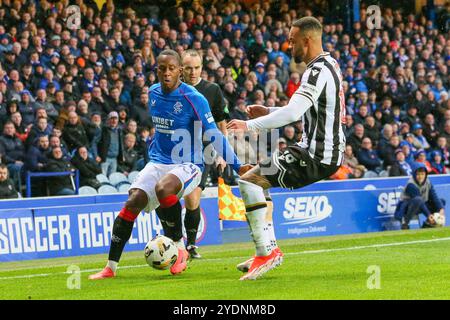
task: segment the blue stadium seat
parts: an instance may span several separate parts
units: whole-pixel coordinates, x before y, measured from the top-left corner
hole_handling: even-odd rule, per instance
[[[122,173],[118,172],[115,172],[110,174],[109,179],[110,183],[117,188],[119,184],[124,183],[122,182],[127,182],[128,184],[128,180],[126,176]]]
[[[98,190],[98,194],[113,194],[118,193],[118,190],[114,187],[110,185],[102,185]]]
[[[129,190],[131,185],[130,183],[121,183],[123,184],[119,184],[119,186],[117,188],[118,192],[121,193],[128,193]]]
[[[129,183],[131,183],[131,184],[135,181],[137,176],[139,173],[139,171],[133,171],[129,173],[128,178]]]
[[[79,195],[95,195],[97,194],[97,190],[95,188],[88,186],[84,186],[79,188]]]

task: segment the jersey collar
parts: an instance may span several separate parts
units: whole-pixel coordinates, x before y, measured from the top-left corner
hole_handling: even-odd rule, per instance
[[[313,64],[318,60],[323,57],[330,55],[330,53],[329,52],[325,52],[321,54],[320,54],[307,64],[307,68],[311,67],[312,65]]]

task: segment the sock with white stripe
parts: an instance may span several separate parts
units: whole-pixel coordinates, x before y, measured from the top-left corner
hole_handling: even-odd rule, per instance
[[[272,249],[270,235],[267,223],[266,222],[266,217],[267,205],[263,190],[261,187],[249,182],[243,180],[239,180],[239,189],[246,208],[246,216],[254,243],[255,243],[257,256],[266,256],[270,254]]]

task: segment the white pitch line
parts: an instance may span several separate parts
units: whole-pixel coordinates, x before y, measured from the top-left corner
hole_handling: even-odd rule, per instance
[[[375,248],[390,247],[408,245],[415,244],[419,244],[444,241],[450,241],[450,236],[445,238],[441,238],[422,240],[418,240],[403,242],[390,243],[359,246],[339,248],[312,250],[285,253],[285,255],[293,255],[314,254],[347,251],[366,249]],[[63,272],[58,272],[56,273],[44,273],[40,274],[24,275],[5,277],[0,277],[0,280],[27,279],[29,278],[40,277],[45,277],[57,275],[72,275],[75,273]],[[205,261],[216,261],[236,259],[244,259],[249,257],[243,256],[241,257],[213,258],[202,259],[198,262]],[[120,266],[119,269],[132,269],[136,268],[149,267],[146,263],[141,265],[136,265]],[[99,271],[99,269],[86,269],[79,272],[82,273],[89,273]]]

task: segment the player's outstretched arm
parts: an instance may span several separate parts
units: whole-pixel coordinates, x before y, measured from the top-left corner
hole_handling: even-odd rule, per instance
[[[312,102],[300,95],[294,95],[287,106],[278,109],[272,112],[267,107],[267,114],[261,117],[246,121],[238,120],[233,120],[228,123],[227,129],[236,130],[243,130],[272,129],[278,128],[299,120],[304,113],[312,106]],[[262,112],[263,109],[258,107],[258,112]]]

